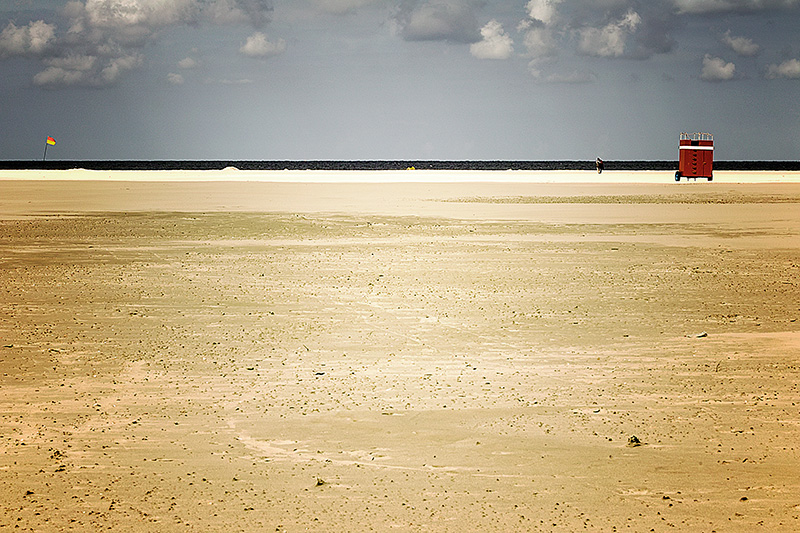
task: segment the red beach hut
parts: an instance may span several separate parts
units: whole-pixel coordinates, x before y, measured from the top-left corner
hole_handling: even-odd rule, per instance
[[[675,180],[679,182],[682,176],[688,179],[705,178],[712,182],[713,177],[713,135],[709,133],[692,133],[694,134],[681,133],[679,140],[679,169],[675,175]]]

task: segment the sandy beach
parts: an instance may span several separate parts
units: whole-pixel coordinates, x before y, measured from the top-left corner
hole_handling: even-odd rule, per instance
[[[800,177],[797,173],[716,173],[714,182],[675,182],[668,173],[572,173],[448,175],[415,172],[412,179],[329,179],[324,172],[290,179],[283,173],[233,180],[198,173],[175,176],[3,172],[0,182],[0,529],[27,531],[595,531],[799,531],[800,521]]]

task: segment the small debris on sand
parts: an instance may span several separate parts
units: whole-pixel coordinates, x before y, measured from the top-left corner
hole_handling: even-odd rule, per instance
[[[628,440],[627,446],[630,447],[635,447],[642,446],[643,444],[638,437],[634,435],[629,437]]]

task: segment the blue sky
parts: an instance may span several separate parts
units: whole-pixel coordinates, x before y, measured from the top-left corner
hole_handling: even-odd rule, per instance
[[[522,160],[577,159],[676,159],[679,132],[713,132],[717,159],[800,159],[800,0],[214,0],[6,0],[0,8],[0,159],[40,159],[47,135],[57,138],[57,145],[48,149],[48,159],[499,159]]]

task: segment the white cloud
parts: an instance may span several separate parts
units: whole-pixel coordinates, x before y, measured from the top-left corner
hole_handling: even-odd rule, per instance
[[[635,11],[629,10],[621,19],[612,22],[601,28],[588,27],[578,30],[579,40],[578,48],[581,53],[589,56],[602,57],[618,57],[624,54],[627,37],[632,34],[641,23],[641,18]]]
[[[35,75],[33,81],[35,85],[49,87],[64,85],[68,86],[81,84],[91,77],[97,63],[97,58],[92,56],[72,54],[64,57],[53,58],[45,60],[47,68]]]
[[[77,1],[69,2],[64,11],[71,21],[69,33],[87,39],[111,39],[124,45],[142,46],[160,30],[169,26],[181,24],[196,24],[199,20],[202,5],[196,0],[86,0],[84,4]]]
[[[522,43],[525,48],[525,56],[530,58],[529,69],[534,76],[546,81],[542,60],[569,53],[570,49],[579,56],[607,58],[647,59],[653,55],[670,52],[676,43],[671,34],[677,26],[674,12],[669,5],[665,6],[655,2],[635,2],[631,0],[573,0],[569,2],[562,0],[529,0],[526,5],[526,17],[518,24],[517,29],[523,36]],[[585,74],[557,74],[553,82],[580,82],[595,81],[594,77]],[[629,8],[635,3],[637,10]]]
[[[198,66],[198,62],[194,59],[190,57],[186,57],[178,62],[177,65],[180,69],[193,69]]]
[[[541,27],[535,27],[528,30],[525,34],[523,39],[523,43],[527,51],[528,56],[534,58],[541,58],[555,55],[558,49],[556,41],[550,29]]]
[[[771,64],[767,67],[766,76],[767,79],[775,79],[779,78],[792,79],[800,79],[800,61],[797,59],[791,59],[778,64]]]
[[[562,0],[531,0],[527,3],[526,8],[528,15],[531,19],[537,20],[546,25],[554,23],[557,17],[557,8]]]
[[[240,53],[248,57],[261,58],[265,58],[281,54],[286,50],[286,43],[282,38],[274,42],[270,42],[265,34],[260,32],[256,32],[248,37],[245,44],[239,50]]]
[[[35,85],[51,88],[76,85],[89,86],[105,86],[115,83],[123,73],[139,67],[143,62],[143,57],[139,54],[122,55],[118,57],[104,58],[91,55],[72,54],[61,58],[49,58],[44,61],[48,68],[35,75],[33,81]]]
[[[69,86],[81,84],[85,77],[83,72],[79,71],[73,71],[55,67],[49,67],[34,76],[33,81],[35,85],[47,87],[65,86]]]
[[[187,16],[191,16],[198,6],[193,0],[86,0],[84,7],[89,24],[95,27],[121,28],[140,25],[157,26],[165,26],[185,21]]]
[[[87,72],[95,68],[95,67],[98,62],[98,58],[94,56],[78,54],[72,54],[62,57],[49,58],[43,61],[45,64],[52,68],[74,71]]]
[[[731,62],[725,62],[722,58],[716,57],[715,58],[708,54],[704,55],[701,77],[702,80],[711,82],[726,81],[733,79],[735,74],[735,65]]]
[[[754,43],[751,39],[743,37],[732,37],[730,29],[722,36],[722,42],[729,47],[740,56],[748,57],[752,57],[758,54],[760,48],[758,44]]]
[[[73,54],[64,57],[54,58],[44,60],[47,68],[35,75],[33,81],[35,85],[50,87],[60,85],[76,85],[81,83],[86,79],[91,76],[90,72],[94,71],[97,61],[97,57],[91,56]]]
[[[481,29],[482,41],[470,45],[470,53],[474,56],[480,59],[508,59],[513,52],[513,43],[511,37],[505,33],[502,24],[495,20],[491,20]]]
[[[249,24],[255,27],[261,27],[267,22],[272,11],[271,0],[87,0],[82,4],[78,1],[69,2],[65,12],[72,18],[74,30],[83,30],[90,28],[120,32],[128,35],[140,37],[150,35],[156,30],[167,26],[208,22],[214,24]]]
[[[128,71],[139,67],[143,62],[143,57],[139,54],[132,54],[113,58],[100,70],[99,79],[105,84],[115,83],[121,74]]]
[[[184,78],[181,74],[175,73],[168,73],[167,78],[168,82],[173,85],[181,85],[185,82]]]
[[[470,2],[462,2],[454,0],[428,0],[420,4],[402,4],[395,18],[403,38],[408,41],[419,41],[436,40],[466,43],[473,43],[480,40],[480,35],[478,30],[479,24],[473,12],[473,8]]]
[[[54,39],[56,26],[43,22],[42,20],[32,22],[25,26],[18,27],[10,21],[0,34],[0,57],[33,55],[34,56],[43,54]]]

